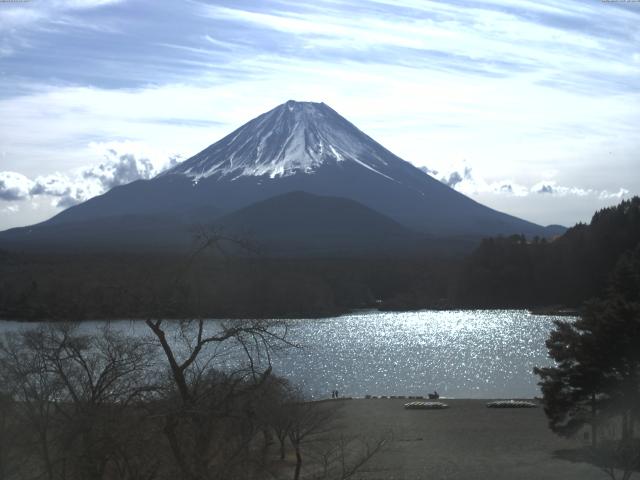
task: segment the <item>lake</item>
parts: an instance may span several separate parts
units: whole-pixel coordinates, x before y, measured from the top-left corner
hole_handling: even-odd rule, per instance
[[[327,397],[335,388],[344,396],[385,395],[424,395],[436,389],[443,397],[466,398],[495,398],[532,397],[540,394],[532,367],[550,365],[544,342],[558,317],[534,315],[522,310],[478,310],[473,311],[362,312],[333,318],[289,320],[290,337],[302,347],[278,353],[273,360],[274,371],[299,384],[306,393],[315,398]],[[147,328],[142,321],[116,321],[110,323],[132,335],[147,334]],[[16,322],[2,322],[0,332],[33,326]],[[82,329],[93,330],[103,322],[90,321],[82,324]]]

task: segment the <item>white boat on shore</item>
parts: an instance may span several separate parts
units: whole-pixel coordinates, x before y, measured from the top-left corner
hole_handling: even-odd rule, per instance
[[[404,409],[408,409],[431,410],[444,409],[448,408],[448,405],[441,402],[427,402],[417,401],[415,402],[411,402],[404,404]]]

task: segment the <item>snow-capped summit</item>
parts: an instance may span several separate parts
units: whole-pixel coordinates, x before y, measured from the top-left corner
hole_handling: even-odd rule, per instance
[[[246,176],[286,177],[298,173],[314,173],[321,165],[331,165],[342,162],[351,162],[389,179],[389,156],[397,158],[324,103],[300,102],[291,100],[255,118],[185,162],[164,174],[184,174],[197,181],[211,176],[236,178]]]
[[[373,245],[404,251],[415,240],[413,234],[441,237],[471,239],[469,245],[482,236],[512,233],[545,236],[549,233],[545,228],[484,206],[445,185],[383,147],[325,104],[289,101],[252,120],[184,162],[150,180],[131,182],[68,209],[42,224],[0,233],[0,248],[3,240],[13,245],[52,245],[56,242],[67,246],[70,235],[90,246],[105,245],[114,248],[127,242],[147,246],[154,243],[163,248],[192,239],[191,227],[195,224],[262,232],[262,238],[277,242],[289,242],[291,255],[304,245],[316,252],[324,252],[333,241],[352,252]]]

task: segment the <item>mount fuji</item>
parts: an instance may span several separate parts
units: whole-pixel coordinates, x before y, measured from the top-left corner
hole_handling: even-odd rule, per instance
[[[122,248],[173,248],[186,243],[194,224],[213,224],[223,228],[255,233],[258,239],[280,247],[281,253],[286,253],[285,245],[295,237],[296,252],[303,252],[311,242],[316,253],[325,244],[330,251],[345,249],[355,252],[360,244],[372,249],[395,250],[415,245],[425,238],[475,238],[504,234],[551,236],[562,232],[562,227],[543,227],[484,206],[447,186],[390,152],[324,103],[289,101],[252,120],[184,162],[149,180],[140,180],[118,187],[64,211],[47,221],[30,227],[17,228],[0,233],[0,245],[11,248],[24,247],[117,249]]]

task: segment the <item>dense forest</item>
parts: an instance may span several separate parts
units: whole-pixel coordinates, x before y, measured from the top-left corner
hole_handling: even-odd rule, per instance
[[[465,260],[457,277],[456,298],[459,305],[487,308],[502,307],[533,307],[555,305],[577,307],[586,300],[602,293],[616,265],[625,254],[639,248],[640,240],[640,197],[635,197],[616,206],[597,211],[589,224],[579,224],[570,229],[563,235],[551,242],[535,238],[531,242],[521,236],[485,239],[477,249]]]
[[[194,263],[180,256],[158,255],[143,256],[125,255],[76,255],[42,256],[5,254],[0,283],[0,317],[33,320],[48,318],[54,320],[100,318],[144,318],[151,317],[177,318],[198,316],[221,317],[319,316],[339,314],[357,308],[370,308],[383,305],[396,305],[402,308],[415,302],[415,308],[421,308],[425,302],[434,306],[447,297],[449,281],[442,277],[449,273],[449,265],[426,259],[297,259],[221,258],[216,255],[199,257]]]
[[[531,308],[555,306],[576,307],[603,290],[614,268],[622,257],[640,246],[640,198],[634,198],[595,213],[590,224],[578,224],[556,240],[528,239],[520,235],[484,239],[470,255],[434,253],[408,258],[387,257],[365,258],[266,258],[256,255],[222,255],[218,249],[206,250],[195,256],[160,254],[38,254],[18,252],[0,252],[0,317],[11,319],[57,319],[181,317],[280,317],[333,315],[361,308],[399,309],[444,308]]]

